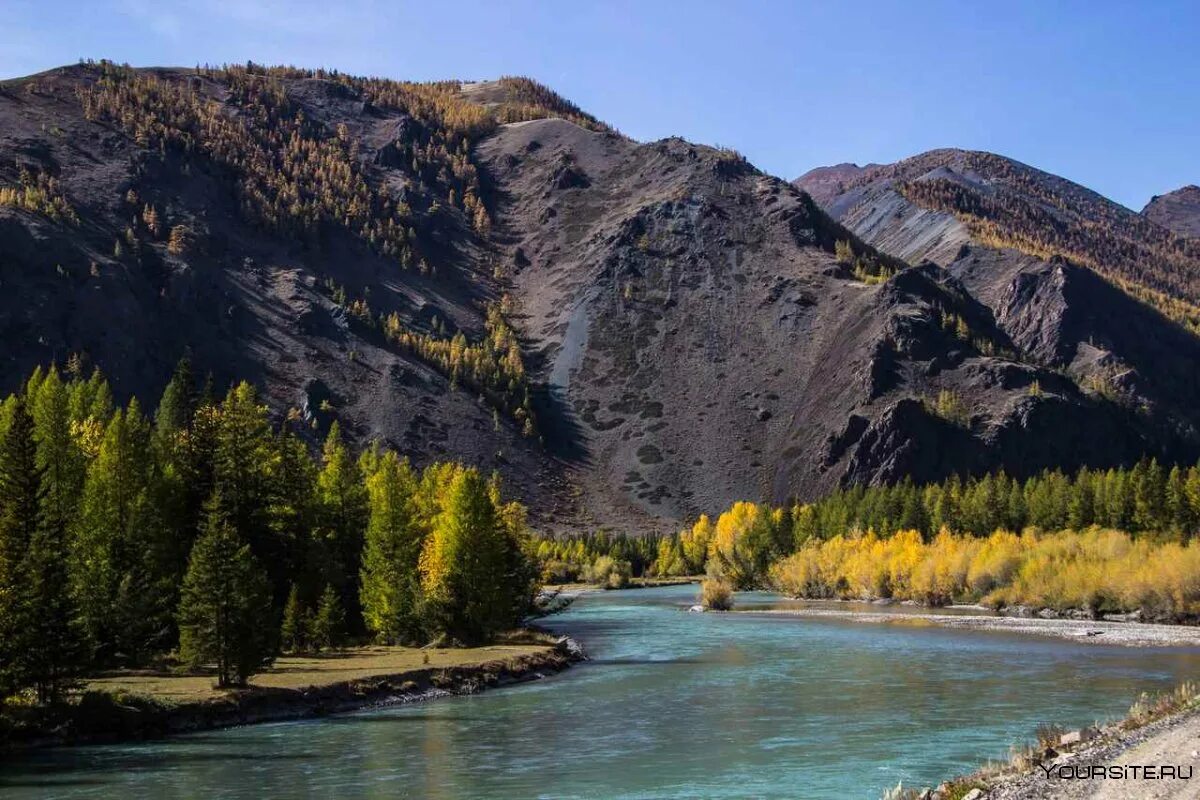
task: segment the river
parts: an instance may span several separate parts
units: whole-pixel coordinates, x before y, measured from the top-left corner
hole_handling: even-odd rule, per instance
[[[894,784],[927,785],[1008,753],[1009,743],[1031,738],[1038,723],[1052,721],[1075,726],[1123,713],[1137,691],[1166,688],[1200,674],[1200,653],[1193,649],[1131,649],[985,631],[766,616],[685,613],[696,597],[696,586],[588,594],[547,626],[576,636],[593,660],[545,680],[470,696],[326,718],[203,733],[158,742],[47,750],[0,768],[0,796],[16,798],[461,798],[874,798]],[[780,601],[769,594],[739,595],[739,604],[769,607]]]

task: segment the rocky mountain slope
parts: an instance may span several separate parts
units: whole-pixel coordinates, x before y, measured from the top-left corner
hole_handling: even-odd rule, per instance
[[[1153,197],[1141,213],[1151,220],[1183,237],[1192,238],[1200,238],[1200,186],[1189,185],[1166,194]]]
[[[1200,418],[1195,410],[1200,378],[1193,366],[1200,355],[1195,301],[1200,270],[1200,246],[1080,186],[997,155],[941,149],[890,165],[863,170],[822,201],[829,213],[875,247],[914,262],[931,261],[943,267],[989,310],[997,324],[1031,362],[1062,372],[1089,391],[1139,412],[1145,421],[1160,426],[1166,439],[1191,447]],[[806,188],[814,179],[807,174],[794,183]],[[817,188],[826,185],[817,173]]]
[[[131,70],[104,64],[85,64],[0,84],[0,322],[3,390],[11,390],[34,365],[80,353],[109,374],[118,393],[154,398],[184,352],[220,384],[243,376],[258,383],[275,412],[300,414],[317,437],[335,417],[360,441],[382,437],[420,462],[451,456],[500,471],[547,528],[605,526],[647,531],[742,498],[810,497],[842,483],[932,478],[1002,467],[1014,473],[1128,461],[1146,452],[1194,459],[1195,339],[1084,266],[1011,255],[982,246],[955,214],[921,207],[892,190],[889,213],[921,220],[909,233],[875,214],[870,225],[846,211],[878,187],[859,182],[887,167],[839,168],[817,195],[860,236],[835,223],[800,189],[759,172],[736,154],[675,140],[636,144],[532,81],[412,84],[290,69]],[[1147,291],[1175,293],[1181,276],[1168,270]]]

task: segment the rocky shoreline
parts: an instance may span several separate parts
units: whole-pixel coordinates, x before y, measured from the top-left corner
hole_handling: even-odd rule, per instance
[[[943,614],[901,611],[874,612],[835,608],[836,601],[812,601],[829,603],[830,607],[787,609],[767,609],[730,612],[737,613],[836,619],[855,622],[882,624],[932,624],[947,627],[1040,635],[1095,644],[1141,647],[1200,647],[1200,627],[1193,626],[1130,621],[1080,619],[1073,617],[1048,617],[1023,615]]]
[[[420,669],[300,689],[256,688],[233,691],[217,699],[171,705],[140,696],[110,697],[102,702],[89,695],[77,705],[58,709],[9,731],[0,744],[0,753],[64,745],[93,744],[159,738],[175,734],[305,718],[411,703],[455,695],[474,694],[484,690],[537,680],[562,671],[587,658],[581,646],[569,637],[562,637],[543,652],[468,666]]]
[[[1188,780],[1160,774],[1163,767],[1178,769],[1196,763],[1193,749],[1142,765],[1154,768],[1158,773],[1145,778],[1145,771],[1135,776],[1127,769],[1121,770],[1121,778],[1088,780],[1082,776],[1095,774],[1099,769],[1122,769],[1125,756],[1142,746],[1200,721],[1200,712],[1191,709],[1131,730],[1125,730],[1118,724],[1063,734],[1065,744],[1052,752],[1043,753],[1044,759],[1023,769],[1010,769],[994,777],[979,796],[988,800],[1071,800],[1110,795],[1116,797],[1174,797],[1173,791],[1190,789]]]
[[[1057,731],[1053,741],[1045,741],[1047,733],[1040,736],[1041,742],[1033,747],[1015,747],[1009,762],[989,763],[972,774],[947,781],[935,788],[909,789],[900,786],[884,795],[885,800],[1050,800],[1139,800],[1150,797],[1167,800],[1197,797],[1194,786],[1200,752],[1195,749],[1200,738],[1200,710],[1190,698],[1179,707],[1146,720],[1128,719],[1072,731]]]

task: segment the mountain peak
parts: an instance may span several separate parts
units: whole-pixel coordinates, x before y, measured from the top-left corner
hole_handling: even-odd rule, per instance
[[[1184,237],[1191,238],[1200,238],[1200,185],[1187,185],[1166,194],[1154,196],[1141,212],[1144,216]]]

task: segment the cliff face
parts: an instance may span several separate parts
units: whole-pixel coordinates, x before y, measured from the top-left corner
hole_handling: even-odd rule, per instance
[[[110,377],[118,393],[153,401],[184,352],[220,385],[243,376],[259,385],[275,413],[296,409],[317,437],[336,418],[359,441],[381,438],[421,462],[452,457],[500,471],[543,527],[661,528],[736,500],[810,497],[837,485],[1003,468],[1013,473],[1126,461],[1146,452],[1195,457],[1195,340],[1084,265],[989,246],[952,210],[922,206],[898,189],[890,167],[842,165],[820,176],[818,195],[841,227],[796,187],[760,173],[735,155],[675,139],[641,145],[622,137],[543,87],[528,81],[419,85],[294,70],[146,71],[80,65],[0,86],[0,231],[0,330],[4,333],[2,389],[11,391],[34,366],[81,352]]]

